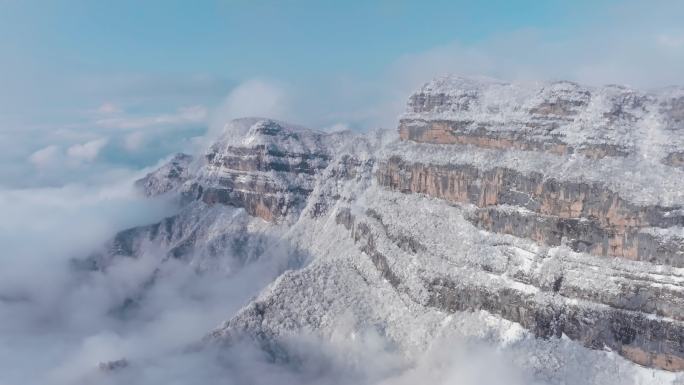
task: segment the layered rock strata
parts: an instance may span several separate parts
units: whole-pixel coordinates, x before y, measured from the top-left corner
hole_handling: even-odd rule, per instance
[[[330,157],[322,142],[322,134],[314,131],[300,131],[273,120],[261,120],[253,123],[244,134],[231,129],[217,142],[213,144],[205,155],[205,164],[202,169],[203,178],[189,186],[187,194],[208,204],[225,204],[244,208],[249,214],[260,217],[268,221],[275,221],[286,216],[290,211],[301,209],[313,187],[315,173],[326,167]],[[236,138],[242,139],[236,142]]]
[[[384,186],[407,193],[420,193],[462,204],[472,204],[479,207],[471,216],[473,223],[490,231],[530,238],[543,244],[554,246],[566,243],[574,250],[600,255],[647,261],[680,267],[684,266],[684,239],[678,238],[665,239],[643,229],[679,227],[684,226],[684,215],[679,207],[664,207],[656,205],[642,206],[625,201],[616,193],[597,183],[561,181],[538,172],[527,174],[507,168],[480,169],[470,164],[434,165],[407,162],[397,155],[380,164],[377,174],[378,182]]]

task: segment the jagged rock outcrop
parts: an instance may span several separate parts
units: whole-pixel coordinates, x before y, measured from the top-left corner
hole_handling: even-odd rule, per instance
[[[305,205],[308,195],[313,189],[315,175],[327,166],[330,159],[329,148],[325,141],[332,136],[269,119],[245,118],[230,122],[226,127],[222,136],[212,144],[201,158],[192,163],[192,157],[184,154],[178,154],[162,167],[135,183],[148,196],[154,196],[173,190],[180,191],[185,202],[202,201],[210,205],[220,204],[243,208],[250,214],[272,222],[285,218],[289,213],[298,211]],[[193,175],[188,174],[189,167],[193,167]]]
[[[147,196],[151,197],[163,194],[176,189],[191,177],[188,169],[193,159],[191,155],[180,153],[175,155],[165,164],[153,172],[150,173],[140,180],[136,181],[135,186]]]
[[[218,269],[229,273],[239,270],[244,264],[261,257],[277,240],[277,229],[257,218],[252,217],[244,211],[228,206],[213,207],[202,202],[192,202],[183,207],[180,212],[157,223],[135,227],[119,232],[103,249],[89,257],[89,268],[106,270],[114,258],[125,257],[139,258],[144,254],[152,254],[162,262],[168,259],[182,260],[194,266],[200,271]]]
[[[200,176],[190,186],[186,194],[210,204],[225,204],[243,208],[252,215],[260,217],[268,221],[276,221],[303,207],[309,194],[313,188],[315,174],[327,166],[330,157],[327,147],[323,144],[324,137],[322,133],[294,127],[271,120],[248,120],[236,122],[225,132],[224,136],[212,145],[204,156],[205,162],[200,172]],[[245,125],[249,125],[245,133]]]
[[[181,198],[181,213],[160,223],[121,233],[113,240],[110,254],[139,255],[147,244],[161,247],[167,256],[198,264],[221,260],[223,255],[250,255],[239,260],[242,264],[264,257],[263,249],[278,250],[285,244],[296,262],[244,309],[206,337],[205,344],[228,343],[248,334],[271,352],[286,348],[281,343],[294,333],[305,332],[333,338],[340,318],[357,329],[372,328],[399,349],[420,349],[452,320],[480,314],[520,326],[532,337],[551,342],[565,336],[597,362],[611,359],[600,351],[609,349],[641,365],[672,371],[684,370],[684,174],[675,155],[684,149],[681,94],[678,89],[649,94],[617,86],[590,88],[567,82],[525,85],[482,79],[444,78],[429,83],[410,98],[407,113],[400,119],[398,139],[395,131],[377,131],[364,134],[318,132],[267,119],[238,120],[228,125],[223,136],[189,166],[181,181],[154,180],[155,192],[176,192]],[[542,362],[526,363],[544,371]]]

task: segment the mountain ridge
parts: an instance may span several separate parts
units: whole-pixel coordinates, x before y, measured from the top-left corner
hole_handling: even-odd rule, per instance
[[[520,344],[547,343],[557,347],[556,359],[584,361],[566,354],[590,354],[595,360],[607,348],[638,364],[669,371],[684,371],[684,215],[683,172],[671,156],[684,149],[681,139],[674,139],[684,128],[679,116],[684,99],[675,92],[661,98],[621,87],[589,88],[565,81],[530,90],[501,81],[445,78],[427,84],[411,96],[397,129],[364,133],[323,133],[268,119],[241,120],[237,132],[229,125],[222,137],[192,161],[182,155],[138,183],[146,195],[177,194],[183,202],[179,213],[156,227],[129,230],[124,247],[115,240],[99,259],[98,268],[105,268],[108,259],[143,253],[146,242],[161,246],[167,257],[180,258],[203,269],[238,269],[251,261],[266,258],[278,260],[277,279],[234,317],[206,336],[204,344],[227,343],[245,333],[273,351],[280,351],[287,336],[304,331],[330,338],[337,332],[337,319],[352,309],[354,329],[372,328],[405,351],[425,349],[425,341],[435,340],[446,317],[487,317],[521,327],[525,334],[540,341],[573,340],[572,349],[560,342],[534,342],[522,337]],[[636,139],[654,133],[663,137],[645,147]],[[242,256],[226,264],[221,255]],[[624,370],[637,370],[624,363]]]

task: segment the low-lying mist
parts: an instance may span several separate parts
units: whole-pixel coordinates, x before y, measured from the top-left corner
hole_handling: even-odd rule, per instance
[[[0,384],[208,384],[399,384],[420,382],[473,384],[524,383],[525,375],[508,364],[504,356],[492,349],[480,347],[467,348],[461,343],[442,347],[421,357],[412,357],[396,349],[374,330],[355,331],[355,337],[325,340],[313,335],[293,336],[283,343],[289,353],[286,360],[276,359],[248,339],[230,346],[192,349],[207,333],[232,316],[274,278],[279,270],[273,265],[281,263],[277,256],[254,261],[236,271],[199,271],[185,262],[171,259],[161,263],[161,255],[150,249],[138,258],[120,257],[103,271],[86,271],[74,268],[73,258],[83,258],[100,247],[118,231],[132,226],[152,223],[175,212],[174,203],[163,199],[143,199],[132,188],[132,176],[105,185],[9,190],[0,191],[0,208],[5,215],[0,222],[4,255],[0,265]]]

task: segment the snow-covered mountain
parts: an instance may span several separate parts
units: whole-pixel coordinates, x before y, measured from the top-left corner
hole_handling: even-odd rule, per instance
[[[200,271],[221,270],[233,275],[255,260],[272,260],[274,281],[231,319],[209,332],[197,347],[230,345],[244,338],[252,339],[276,359],[286,360],[297,354],[289,349],[288,338],[304,333],[330,340],[351,338],[371,331],[409,359],[418,357],[448,335],[484,339],[513,352],[518,364],[545,381],[559,383],[571,375],[581,383],[627,383],[646,372],[656,384],[676,380],[684,367],[684,104],[684,90],[677,87],[648,93],[619,86],[586,87],[570,82],[515,84],[489,79],[446,77],[428,83],[411,96],[397,130],[324,133],[269,119],[241,119],[228,123],[223,134],[202,155],[179,155],[137,183],[147,196],[170,195],[179,198],[179,212],[159,223],[123,231],[89,260],[91,267],[105,270],[114,258],[138,257],[152,249],[162,265],[168,259],[182,260]]]

